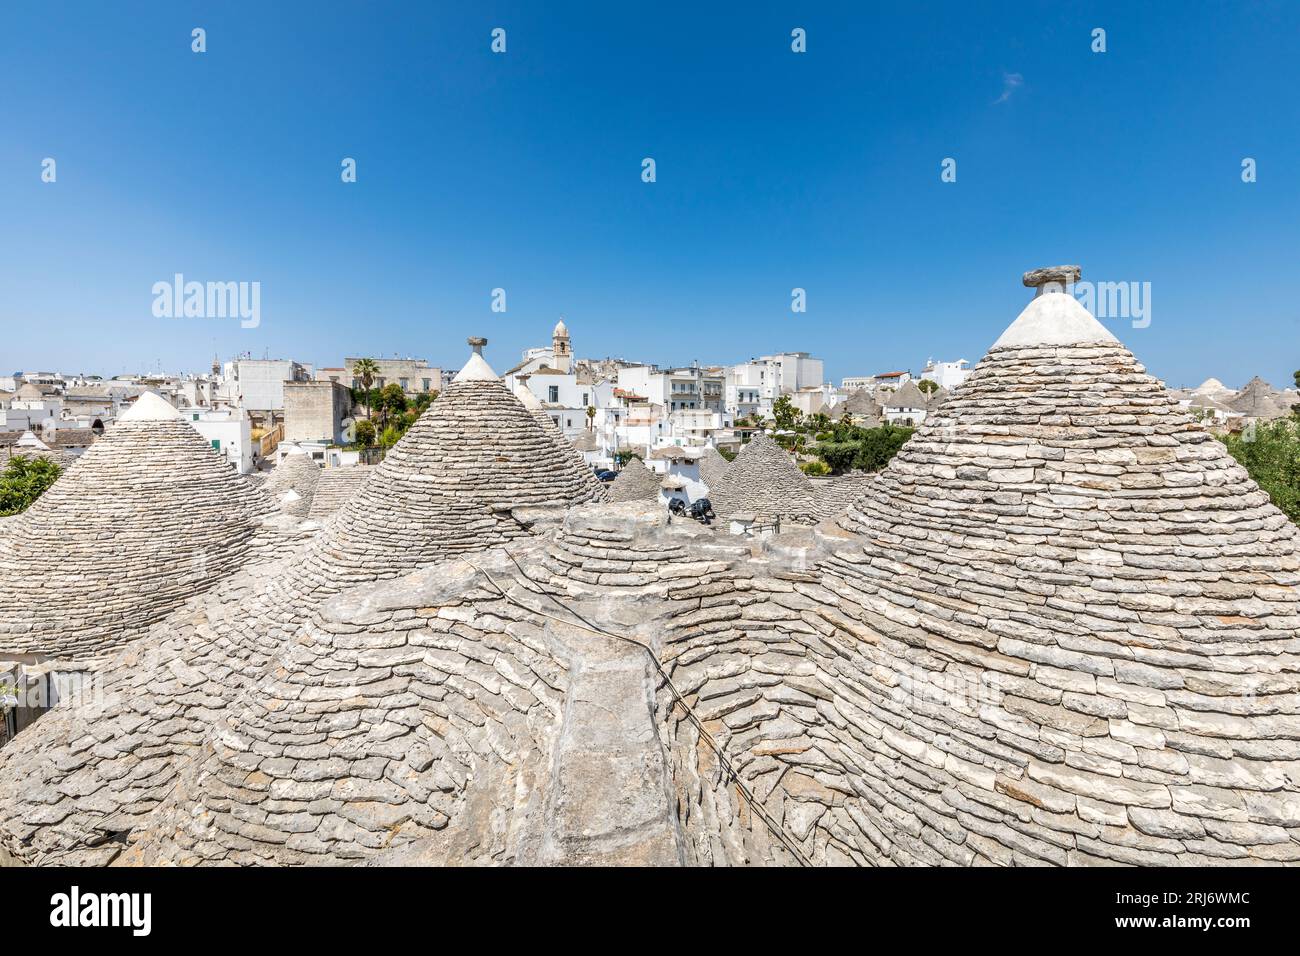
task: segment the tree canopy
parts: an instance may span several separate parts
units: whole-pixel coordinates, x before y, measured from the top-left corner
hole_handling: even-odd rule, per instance
[[[1294,522],[1300,523],[1300,431],[1295,420],[1282,419],[1273,422],[1259,423],[1239,434],[1230,434],[1222,439],[1228,450],[1246,470],[1254,481],[1267,493],[1274,504]]]
[[[833,472],[840,473],[851,470],[879,471],[887,464],[914,432],[912,428],[887,424],[869,429],[842,422],[834,426],[829,439],[818,443],[815,448],[816,454]]]
[[[21,513],[58,479],[61,473],[60,466],[48,458],[18,456],[10,459],[0,478],[0,517]]]

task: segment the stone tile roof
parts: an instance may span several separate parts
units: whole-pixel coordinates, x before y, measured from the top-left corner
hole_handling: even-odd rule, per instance
[[[877,476],[873,473],[862,471],[852,471],[845,474],[813,482],[818,518],[824,520],[837,517],[845,512],[866,491],[867,483]]]
[[[728,461],[712,446],[708,446],[700,459],[699,468],[701,481],[707,486],[710,491],[720,483],[729,465]]]
[[[309,515],[316,488],[323,470],[301,446],[294,445],[289,447],[262,486],[267,495],[273,499],[284,513],[296,517],[305,517]]]
[[[522,383],[514,388],[514,394],[553,441],[557,451],[561,454],[575,457],[581,472],[585,477],[586,489],[583,500],[605,500],[606,490],[587,463],[576,443],[569,442],[553,417],[549,414],[541,401]]]
[[[0,843],[23,862],[183,864],[684,864],[945,865],[1198,864],[1298,862],[1295,713],[1300,712],[1300,529],[1291,526],[1226,454],[1102,328],[1067,295],[1047,292],[1034,303],[840,520],[755,543],[676,519],[654,502],[571,506],[555,527],[331,588],[288,585],[300,557],[235,576],[161,623],[108,667],[103,701],[52,710],[0,752]]]
[[[334,467],[322,469],[315,486],[311,502],[308,508],[307,517],[313,520],[324,520],[336,514],[374,472],[376,466],[359,464],[354,466]]]
[[[242,566],[251,550],[259,516],[271,508],[267,499],[242,478],[163,399],[148,395],[116,423],[7,529],[0,545],[0,657],[33,653],[62,661],[105,654],[140,635],[147,626]]]
[[[608,489],[608,501],[615,502],[658,501],[660,496],[660,478],[639,458],[632,458],[623,467]]]
[[[202,760],[245,759],[224,749],[215,757],[218,736],[225,741],[257,719],[252,713],[226,714],[239,701],[258,710],[264,692],[243,698],[265,676],[271,682],[320,681],[302,670],[301,642],[318,633],[321,604],[346,587],[392,577],[435,560],[481,551],[503,542],[527,542],[538,511],[582,502],[588,487],[571,449],[565,453],[499,381],[477,352],[454,383],[441,394],[325,529],[299,553],[231,577],[220,588],[155,627],[132,653],[117,655],[99,674],[107,693],[81,708],[56,708],[0,751],[0,767],[23,765],[29,781],[19,785],[0,771],[0,841],[24,858],[103,863],[121,853],[122,845],[104,846],[101,834],[114,828],[136,829],[166,793],[191,794],[182,777]],[[29,801],[57,783],[67,796],[56,828],[47,827],[48,811],[33,815]],[[124,748],[89,763],[76,760],[87,724],[104,740],[117,740]],[[404,697],[384,696],[386,707],[402,708]],[[375,682],[366,691],[386,694],[384,685]]]
[[[855,390],[843,401],[834,406],[830,414],[833,420],[840,421],[849,416],[863,427],[878,427],[883,410],[868,389],[861,388]]]
[[[807,477],[796,466],[788,453],[766,434],[759,432],[743,447],[715,489],[711,489],[710,498],[715,512],[724,522],[733,515],[750,514],[761,524],[773,522],[777,518],[798,523],[815,523],[818,511],[815,493]]]
[[[883,404],[887,407],[922,410],[927,408],[927,398],[913,380],[909,380],[883,399]]]
[[[1266,420],[1284,417],[1290,414],[1291,401],[1281,392],[1256,375],[1235,397],[1226,402],[1234,410],[1248,417]]]

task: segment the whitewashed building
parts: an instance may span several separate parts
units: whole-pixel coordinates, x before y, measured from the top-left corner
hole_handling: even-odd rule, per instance
[[[251,439],[251,427],[249,417],[241,411],[229,409],[185,408],[180,411],[181,417],[191,425],[213,448],[224,456],[229,464],[241,474],[249,474],[254,468],[254,444]]]
[[[927,362],[921,374],[921,379],[933,381],[946,391],[950,391],[963,382],[971,373],[970,363],[965,358],[950,362],[937,362],[931,358]]]

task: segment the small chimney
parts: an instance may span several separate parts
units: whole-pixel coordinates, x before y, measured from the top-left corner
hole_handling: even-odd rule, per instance
[[[1022,277],[1023,286],[1036,289],[1036,297],[1045,293],[1066,293],[1069,286],[1079,281],[1081,274],[1081,267],[1077,265],[1060,265],[1040,268],[1024,273]]]
[[[467,343],[471,346],[473,353],[481,356],[483,347],[487,344],[488,340],[484,337],[472,336],[467,339]]]

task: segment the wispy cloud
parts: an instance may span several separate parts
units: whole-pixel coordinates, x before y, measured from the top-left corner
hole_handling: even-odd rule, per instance
[[[1022,75],[1018,73],[1011,73],[1003,72],[1003,89],[1000,96],[994,101],[994,105],[1002,103],[1007,101],[1019,87],[1023,85],[1024,80]]]

